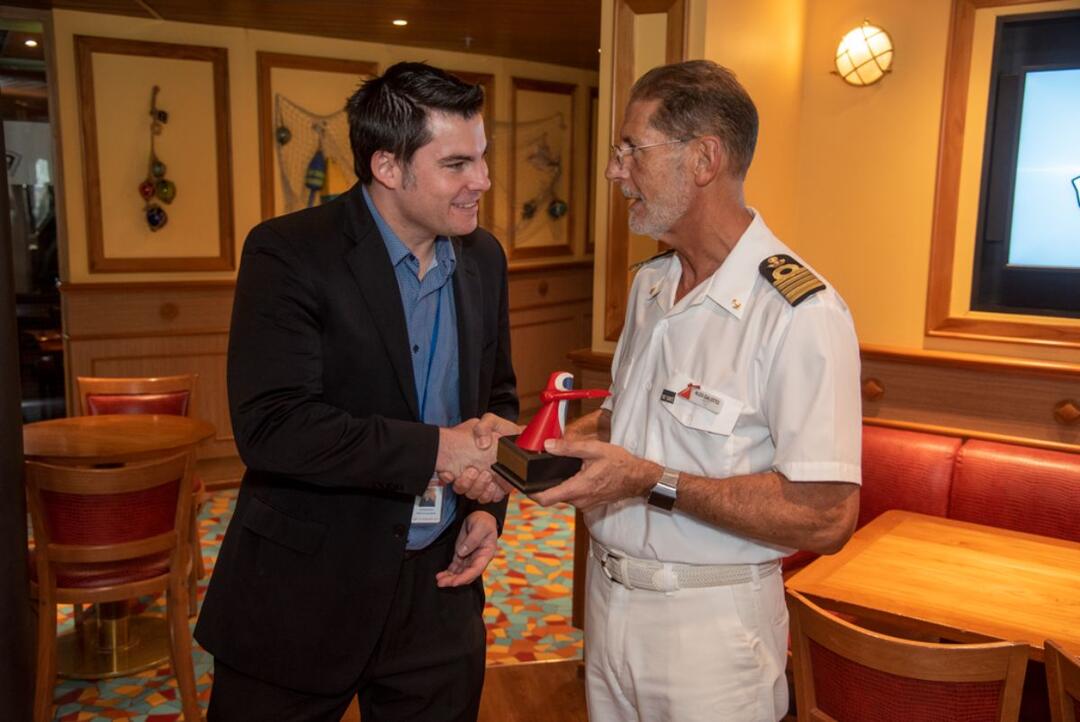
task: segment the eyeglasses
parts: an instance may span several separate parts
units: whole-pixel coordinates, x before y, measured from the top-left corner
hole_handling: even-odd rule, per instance
[[[632,145],[623,146],[611,145],[611,157],[616,163],[620,171],[623,167],[624,158],[633,156],[636,151],[657,147],[688,142],[693,138],[689,138],[636,146]]]

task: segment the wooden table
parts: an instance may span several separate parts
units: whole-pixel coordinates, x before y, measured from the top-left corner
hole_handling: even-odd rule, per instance
[[[1030,644],[1032,659],[1041,660],[1044,640],[1052,638],[1074,654],[1080,654],[1080,543],[896,510],[886,512],[858,531],[838,554],[819,558],[787,580],[788,588],[810,596],[828,608],[884,621],[957,641],[1011,640]]]
[[[88,465],[119,463],[148,458],[191,447],[214,434],[214,426],[202,420],[187,417],[167,415],[117,414],[62,418],[28,424],[23,428],[23,448],[25,458],[50,463]]]
[[[166,415],[118,414],[64,418],[32,423],[23,427],[24,455],[27,459],[55,464],[88,466],[121,464],[193,449],[199,442],[212,436],[215,431],[213,425],[194,418]],[[130,602],[112,602],[95,605],[94,615],[71,631],[57,638],[57,668],[61,676],[82,679],[95,679],[129,675],[167,662],[170,656],[168,623],[162,616],[149,614],[130,615]]]

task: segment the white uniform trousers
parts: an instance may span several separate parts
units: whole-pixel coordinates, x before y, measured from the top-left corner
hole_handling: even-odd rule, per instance
[[[788,692],[785,674],[788,633],[788,619],[781,573],[774,573],[762,579],[741,584],[704,588],[682,589],[670,593],[628,588],[607,578],[595,556],[589,555],[585,641],[588,710],[591,722],[776,722],[788,712]]]

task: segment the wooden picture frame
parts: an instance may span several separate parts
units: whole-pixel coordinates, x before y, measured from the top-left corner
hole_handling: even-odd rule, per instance
[[[977,10],[1031,4],[1031,0],[954,0],[950,24],[938,152],[938,160],[932,226],[925,329],[926,336],[990,341],[1011,342],[1080,348],[1080,326],[1046,317],[1019,316],[1015,319],[1004,319],[998,314],[982,317],[952,312],[952,299],[957,236],[961,201],[961,181],[966,125],[986,123],[986,117],[966,118],[969,90],[977,79],[972,77],[973,50]]]
[[[258,51],[256,55],[258,132],[259,139],[261,215],[265,219],[288,211],[279,209],[276,202],[280,179],[275,161],[274,88],[272,74],[274,69],[283,69],[358,76],[362,79],[378,74],[378,63],[367,61]],[[352,173],[351,165],[347,170]]]
[[[614,29],[612,102],[610,137],[613,143],[617,142],[631,88],[634,82],[635,56],[635,18],[639,15],[665,13],[667,33],[664,59],[669,63],[685,60],[688,46],[687,32],[690,13],[685,0],[614,0]],[[630,286],[630,233],[628,225],[628,200],[613,186],[608,188],[608,201],[605,302],[604,307],[603,334],[604,340],[615,341],[619,338],[623,325]]]
[[[494,214],[495,200],[493,192],[495,183],[496,149],[493,141],[495,129],[495,78],[494,74],[447,69],[447,72],[467,83],[483,86],[484,94],[484,104],[482,113],[485,127],[485,132],[489,141],[486,159],[492,184],[492,188],[481,201],[480,216],[479,221],[481,226],[492,233],[496,218]]]
[[[576,88],[573,84],[513,77],[511,106],[509,193],[507,225],[507,239],[511,260],[516,260],[569,255],[573,254],[574,218],[574,179],[573,164]],[[538,226],[533,230],[528,244],[517,220],[525,215],[525,204],[536,199],[531,197],[526,199],[523,194],[536,191],[535,187],[526,188],[523,180],[528,174],[525,164],[530,150],[518,144],[530,140],[520,132],[521,124],[538,120],[519,107],[523,93],[545,94],[549,96],[556,115],[562,115],[566,127],[560,127],[561,142],[554,151],[561,167],[561,172],[554,197],[540,198],[543,208],[536,208],[527,220],[547,218],[549,204],[561,199],[568,204],[567,212],[549,228]],[[540,237],[541,243],[533,243],[532,238]],[[542,182],[542,177],[537,177],[537,183]]]
[[[74,38],[77,90],[81,111],[80,125],[82,140],[89,269],[91,273],[120,272],[215,271],[235,268],[232,193],[230,116],[227,49],[218,47],[139,41],[77,34]],[[105,242],[105,216],[103,201],[130,192],[132,214],[140,213],[136,182],[127,187],[102,186],[116,180],[108,172],[103,180],[100,151],[103,132],[118,132],[113,126],[99,127],[96,90],[107,92],[134,92],[131,84],[119,89],[116,84],[103,83],[101,88],[95,89],[94,54],[120,56],[125,64],[130,57],[133,71],[148,58],[210,65],[209,81],[204,93],[198,96],[212,116],[213,161],[208,164],[216,176],[216,217],[193,214],[184,217],[189,226],[201,222],[202,226],[194,226],[200,235],[217,236],[216,255],[110,255]],[[181,201],[186,190],[201,182],[196,177],[178,177],[176,198]],[[174,138],[180,135],[175,127],[180,108],[169,108],[166,102],[164,109],[173,111],[174,126],[166,126],[159,142],[164,143],[171,130]],[[130,147],[130,138],[111,138],[113,145]],[[156,238],[168,238],[169,224],[157,232]],[[150,88],[148,84],[144,114],[149,112]],[[144,158],[131,158],[131,163],[144,163]],[[199,110],[187,108],[191,119]],[[192,65],[190,71],[196,73],[202,69]],[[162,78],[164,89],[168,92],[167,79]],[[111,113],[113,108],[106,106],[102,109]],[[149,138],[149,122],[147,118],[146,131]],[[121,160],[126,164],[128,159],[125,154]]]

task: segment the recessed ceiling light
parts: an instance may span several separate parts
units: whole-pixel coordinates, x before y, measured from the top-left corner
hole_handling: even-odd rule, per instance
[[[408,25],[408,21],[404,19],[393,19],[392,24],[399,27],[403,27]]]
[[[26,39],[24,42],[25,46],[33,48],[38,46],[38,41],[37,41],[33,39]]]

